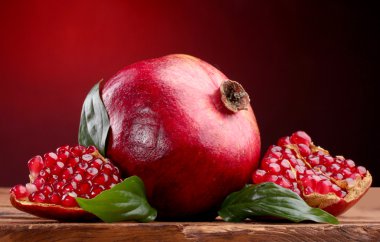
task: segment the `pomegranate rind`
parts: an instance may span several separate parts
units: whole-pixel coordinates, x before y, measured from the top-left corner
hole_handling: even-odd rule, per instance
[[[40,217],[44,218],[57,220],[62,221],[87,221],[96,220],[96,216],[78,207],[66,207],[54,204],[40,203],[31,202],[26,200],[18,200],[13,193],[10,196],[10,201],[13,206],[19,210]]]

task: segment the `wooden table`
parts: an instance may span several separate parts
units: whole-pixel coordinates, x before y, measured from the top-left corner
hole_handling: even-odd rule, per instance
[[[8,188],[0,188],[0,241],[61,241],[65,239],[72,241],[153,241],[228,241],[232,240],[239,241],[380,241],[380,188],[371,188],[363,199],[346,213],[339,217],[340,225],[309,223],[265,223],[261,222],[229,223],[220,221],[214,222],[161,222],[143,223],[125,222],[108,224],[104,223],[62,223],[52,220],[41,219],[14,209],[8,199]]]

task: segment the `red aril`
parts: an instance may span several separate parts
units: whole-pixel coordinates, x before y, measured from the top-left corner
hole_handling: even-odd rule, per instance
[[[354,161],[350,159],[346,159],[342,156],[332,157],[328,151],[318,146],[314,145],[310,137],[303,131],[294,132],[290,137],[283,137],[278,140],[277,145],[273,145],[269,148],[260,164],[260,168],[254,172],[252,178],[254,183],[273,182],[279,185],[292,190],[298,194],[311,206],[320,208],[334,215],[340,215],[352,206],[364,195],[371,185],[372,178],[369,172],[362,166],[356,166]],[[272,168],[278,166],[282,167],[280,171]]]
[[[90,198],[94,197],[103,191],[109,189],[114,185],[121,182],[121,177],[117,168],[108,160],[101,156],[95,147],[91,146],[87,148],[83,146],[77,146],[71,147],[67,146],[63,146],[58,148],[56,153],[52,152],[46,154],[42,157],[37,155],[28,161],[29,175],[30,182],[25,185],[17,185],[10,189],[10,199],[12,204],[18,209],[41,217],[50,218],[61,220],[80,220],[90,218],[94,216],[80,208],[76,202],[75,197]],[[109,176],[109,173],[113,178],[110,182],[95,177],[99,176]],[[84,180],[83,174],[88,174]]]
[[[138,175],[144,182],[149,202],[157,209],[159,217],[187,217],[207,213],[217,209],[227,195],[242,188],[250,179],[253,169],[257,167],[260,150],[260,141],[259,132],[254,114],[249,102],[249,97],[240,84],[230,80],[221,72],[206,62],[188,55],[168,55],[160,58],[142,61],[126,67],[101,86],[101,96],[110,120],[110,130],[106,149],[106,153],[125,175]]]

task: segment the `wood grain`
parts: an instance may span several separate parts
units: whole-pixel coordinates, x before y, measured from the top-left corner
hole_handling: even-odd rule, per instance
[[[232,240],[237,241],[380,241],[380,201],[380,188],[371,188],[362,200],[345,214],[339,217],[341,224],[336,225],[309,223],[279,223],[259,222],[229,223],[220,221],[210,222],[160,222],[144,223],[124,222],[108,224],[104,223],[63,223],[52,220],[41,219],[14,209],[9,202],[8,188],[0,188],[0,241],[96,241],[228,241]]]

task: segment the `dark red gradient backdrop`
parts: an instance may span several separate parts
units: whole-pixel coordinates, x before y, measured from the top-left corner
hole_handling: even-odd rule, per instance
[[[379,20],[378,9],[365,3],[348,4],[343,1],[255,1],[251,0],[178,1],[0,1],[0,145],[1,163],[0,186],[6,186],[27,181],[26,161],[32,156],[50,151],[59,145],[76,143],[81,106],[87,92],[98,80],[109,77],[124,66],[139,60],[174,53],[186,53],[202,58],[221,69],[227,76],[242,83],[249,92],[261,130],[264,150],[279,137],[301,129],[311,134],[317,144],[321,144],[335,154],[343,154],[368,167],[374,175],[375,185],[380,186],[379,172],[379,120],[375,115],[379,110],[377,102],[379,91],[377,84],[379,67]]]

